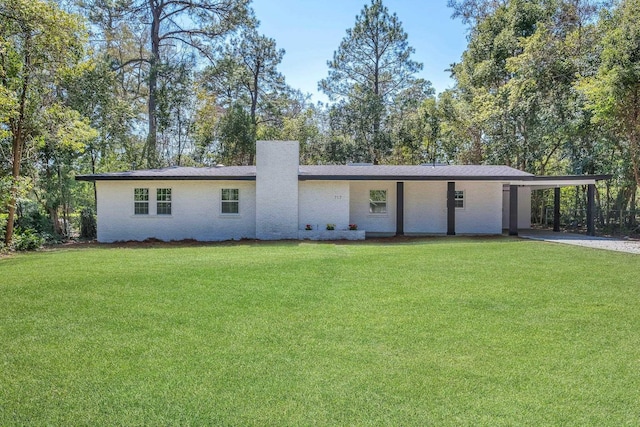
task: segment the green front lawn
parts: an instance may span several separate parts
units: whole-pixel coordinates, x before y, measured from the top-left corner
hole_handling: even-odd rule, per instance
[[[226,244],[209,246],[129,248],[104,247],[60,250],[15,256],[0,260],[0,425],[394,425],[535,425],[639,425],[640,413],[640,256],[505,238],[483,239],[445,238],[393,243],[324,244],[320,243]]]

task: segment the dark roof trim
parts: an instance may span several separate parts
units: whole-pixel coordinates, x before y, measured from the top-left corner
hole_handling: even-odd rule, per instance
[[[612,178],[612,175],[608,174],[600,174],[596,175],[570,175],[548,176],[536,176],[532,177],[534,181],[545,181],[568,180],[566,181],[577,180],[593,179],[596,181],[608,180]]]
[[[218,181],[222,180],[245,181],[255,181],[257,177],[253,176],[175,176],[120,176],[98,175],[79,175],[74,178],[78,181],[85,181],[89,182],[102,181]]]
[[[544,182],[549,181],[580,181],[592,179],[598,181],[611,179],[612,175],[577,175],[555,176],[529,176],[525,175],[517,176],[449,176],[445,175],[437,176],[418,176],[412,175],[406,176],[394,175],[396,176],[383,175],[299,175],[299,181],[312,180],[324,180],[369,181],[511,181],[540,181]]]
[[[556,176],[451,176],[444,175],[436,176],[396,175],[298,175],[299,181],[323,180],[330,181],[511,181],[536,182],[559,181],[579,181],[592,179],[598,181],[611,179],[613,175],[578,175]],[[79,181],[93,182],[98,181],[219,181],[223,180],[236,181],[256,181],[256,175],[206,176],[144,176],[106,175],[96,174],[94,175],[79,175],[74,178]]]
[[[528,176],[452,176],[442,175],[438,176],[396,175],[299,175],[299,181],[314,180],[326,180],[331,181],[335,180],[346,181],[509,181],[527,179],[532,178]]]

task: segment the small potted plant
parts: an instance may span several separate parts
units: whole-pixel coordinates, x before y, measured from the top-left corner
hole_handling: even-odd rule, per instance
[[[311,224],[306,224],[305,229],[306,230],[312,230],[313,228]]]
[[[348,227],[349,230],[354,230],[354,231],[358,229],[358,228],[357,224],[349,224]]]
[[[326,226],[326,230],[335,230],[335,224],[330,224],[329,222]]]

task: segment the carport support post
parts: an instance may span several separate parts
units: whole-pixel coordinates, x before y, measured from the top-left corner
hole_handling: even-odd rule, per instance
[[[455,235],[455,182],[448,182],[447,185],[447,235]]]
[[[560,230],[560,189],[561,188],[558,187],[554,188],[554,206],[553,227],[553,231],[555,232],[559,232]]]
[[[509,205],[509,236],[518,236],[518,185],[510,185],[509,190],[509,196],[510,200]]]
[[[587,236],[595,236],[595,217],[594,213],[595,209],[595,184],[589,184],[587,194]]]
[[[396,235],[399,236],[404,235],[404,182],[397,182],[396,195]]]

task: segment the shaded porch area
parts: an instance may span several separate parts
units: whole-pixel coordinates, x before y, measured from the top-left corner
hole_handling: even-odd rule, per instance
[[[518,217],[519,195],[521,189],[526,189],[529,199],[533,191],[542,190],[553,189],[553,232],[558,234],[561,230],[560,214],[561,196],[561,187],[586,186],[586,236],[595,236],[595,222],[596,212],[595,201],[596,183],[601,180],[605,180],[611,177],[607,175],[586,176],[575,176],[553,177],[549,176],[535,177],[534,182],[522,183],[512,183],[504,186],[509,201],[505,203],[504,215],[508,215],[508,234],[514,236],[519,235],[521,227],[518,223]]]

